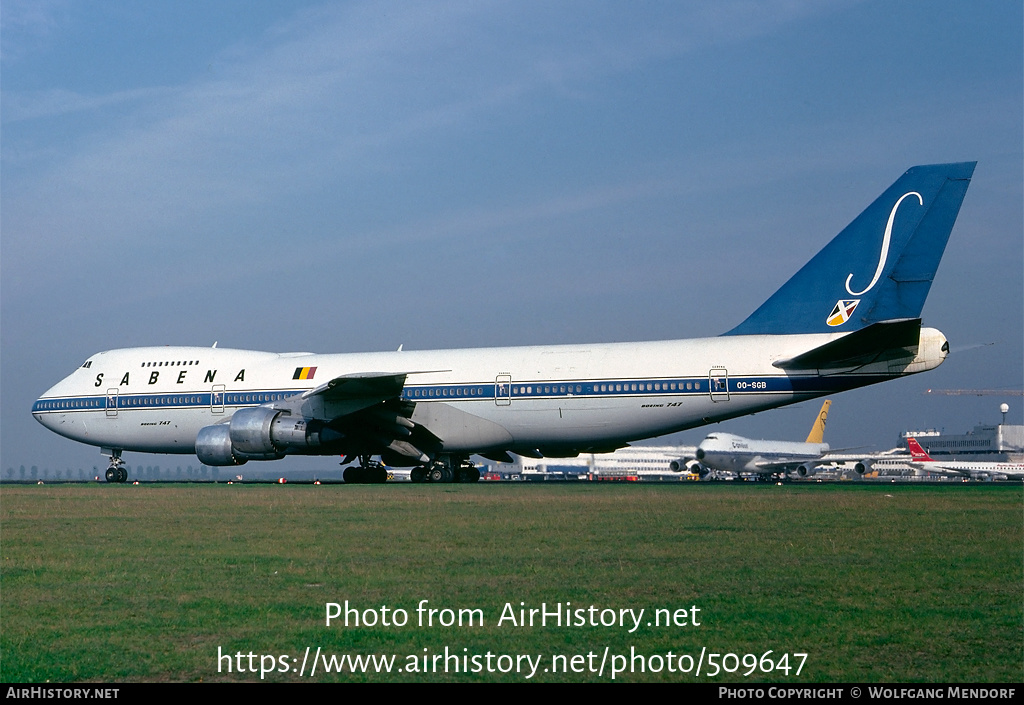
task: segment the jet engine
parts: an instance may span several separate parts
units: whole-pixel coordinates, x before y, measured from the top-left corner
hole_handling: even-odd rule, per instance
[[[795,468],[795,472],[798,477],[803,478],[807,478],[813,476],[816,472],[816,466],[811,465],[804,463]]]
[[[283,458],[287,450],[319,447],[322,443],[321,431],[325,430],[320,422],[287,414],[280,410],[267,407],[251,407],[238,410],[227,423],[208,426],[200,429],[196,439],[196,454],[200,461],[210,466],[240,465],[250,460],[275,460]]]
[[[684,472],[697,474],[702,478],[709,474],[709,469],[702,465],[698,460],[682,458],[670,462],[670,469],[675,472]]]
[[[230,437],[230,430],[228,424],[206,426],[197,433],[195,445],[197,458],[204,464],[214,466],[242,465],[249,459],[233,452]]]
[[[863,460],[857,462],[854,466],[854,470],[858,475],[862,476],[871,471],[871,467],[869,461]]]

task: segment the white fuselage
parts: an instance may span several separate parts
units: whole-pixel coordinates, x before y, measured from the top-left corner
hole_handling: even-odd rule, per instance
[[[1009,478],[1024,478],[1024,463],[1002,462],[974,462],[946,461],[914,461],[910,464],[917,469],[933,473],[950,474],[959,474],[966,477],[1003,475]]]
[[[828,443],[813,443],[750,439],[727,433],[714,433],[706,437],[699,446],[697,456],[702,464],[712,469],[739,473],[746,472],[755,473],[789,464],[812,463],[821,459],[829,449]]]
[[[426,427],[442,442],[444,452],[469,453],[493,450],[567,449],[609,449],[633,440],[652,437],[933,368],[942,362],[944,337],[935,330],[922,329],[921,348],[911,363],[896,370],[881,364],[829,375],[795,374],[771,366],[774,361],[789,358],[841,336],[837,334],[734,336],[657,342],[343,354],[279,353],[196,347],[157,347],[114,350],[95,354],[84,365],[39,397],[32,412],[44,426],[66,437],[103,448],[162,453],[193,453],[199,429],[228,420],[238,409],[275,403],[343,375],[371,372],[408,375],[400,399],[416,404],[411,420]]]

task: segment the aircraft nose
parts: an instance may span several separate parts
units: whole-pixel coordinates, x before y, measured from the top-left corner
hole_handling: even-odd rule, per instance
[[[46,402],[44,398],[39,398],[33,405],[32,414],[35,419],[45,427],[51,430],[54,430],[54,419],[52,414],[44,413]]]
[[[66,390],[61,388],[63,381],[49,389],[34,402],[32,409],[32,414],[38,422],[48,429],[59,433],[58,428],[63,422],[64,413],[58,413],[60,403],[59,398],[62,394],[66,394]]]

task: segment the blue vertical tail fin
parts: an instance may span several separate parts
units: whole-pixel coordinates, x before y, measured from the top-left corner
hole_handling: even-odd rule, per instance
[[[934,276],[977,162],[914,166],[904,174],[750,316],[726,335],[789,334],[852,332],[883,321],[919,318]]]

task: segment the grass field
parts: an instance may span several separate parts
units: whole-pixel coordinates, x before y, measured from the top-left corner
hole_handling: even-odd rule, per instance
[[[531,681],[609,681],[613,655],[659,656],[642,663],[660,672],[618,672],[616,680],[836,682],[862,681],[1005,682],[1024,678],[1024,492],[1020,485],[766,485],[732,484],[628,485],[538,483],[459,485],[128,485],[3,486],[0,490],[0,681],[259,681],[261,663],[272,681],[310,680],[298,673],[307,647],[323,654],[395,654],[393,673],[315,672],[314,681],[523,681],[525,672],[487,672],[513,663],[497,656],[529,654],[542,661]],[[506,602],[518,610],[522,601],[528,609],[570,601],[572,608],[645,609],[641,626],[553,626],[497,624]],[[341,619],[326,627],[325,604],[346,602],[361,609],[405,609],[406,626],[345,627]],[[416,609],[422,599],[433,609],[479,609],[485,624],[419,627]],[[477,673],[429,672],[409,672],[410,663],[445,652],[479,657]],[[701,626],[647,626],[656,609],[688,609]],[[751,658],[772,650],[771,663],[788,652],[791,669],[745,674]],[[723,664],[734,671],[710,677],[709,653],[733,653]],[[217,657],[242,652],[245,672]],[[699,657],[705,651],[700,678],[682,656]],[[557,654],[568,673],[547,671]],[[808,654],[797,677],[797,653]]]

